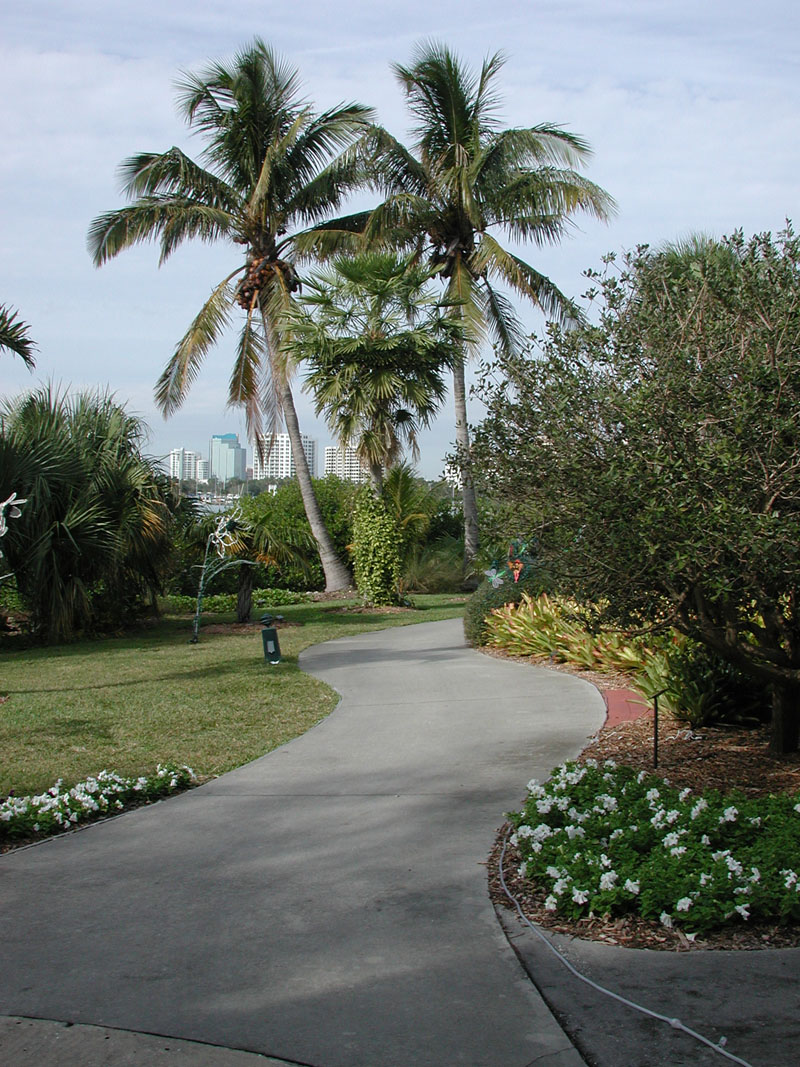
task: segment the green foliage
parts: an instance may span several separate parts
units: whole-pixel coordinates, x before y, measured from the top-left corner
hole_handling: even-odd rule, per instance
[[[26,365],[32,370],[35,365],[34,351],[36,347],[35,342],[30,338],[28,325],[20,319],[17,311],[7,305],[0,305],[0,350],[4,349],[20,357]]]
[[[455,592],[461,589],[463,581],[463,541],[460,537],[444,535],[421,546],[411,552],[405,559],[401,583],[403,590],[412,593],[432,593]]]
[[[800,796],[772,796],[762,799],[708,792],[697,797],[688,789],[679,792],[659,778],[625,767],[588,761],[584,767],[569,763],[557,768],[545,786],[531,781],[524,811],[509,816],[516,830],[512,840],[524,860],[519,873],[530,880],[545,898],[545,908],[574,919],[593,914],[615,916],[634,914],[700,935],[725,926],[751,922],[800,922],[800,877],[795,859],[800,855]]]
[[[769,691],[760,683],[721,657],[707,646],[687,639],[673,643],[667,651],[666,697],[676,717],[695,728],[717,723],[751,725],[770,720]]]
[[[273,588],[262,588],[253,592],[253,609],[260,610],[307,602],[309,598],[308,594]],[[196,596],[174,594],[159,598],[159,607],[162,612],[180,614],[193,614],[196,608]],[[203,597],[203,614],[228,613],[234,612],[237,607],[237,593],[221,593]]]
[[[464,339],[460,320],[446,315],[431,286],[431,272],[419,265],[414,256],[402,257],[386,252],[368,252],[336,258],[329,267],[304,281],[304,289],[288,319],[293,355],[308,368],[304,388],[314,394],[316,414],[324,416],[330,429],[343,446],[352,445],[372,474],[376,487],[381,481],[380,471],[397,463],[406,445],[414,458],[418,458],[417,431],[429,425],[447,392],[443,372],[452,367]]]
[[[542,344],[526,355],[499,359],[483,390],[489,413],[474,441],[482,478],[536,531],[544,560],[561,587],[583,601],[605,604],[608,618],[623,626],[642,618],[668,621],[762,683],[786,695],[780,707],[793,707],[786,733],[776,721],[775,746],[797,747],[800,720],[800,554],[796,549],[800,505],[800,279],[800,241],[790,227],[773,239],[768,233],[746,241],[740,233],[719,243],[700,239],[655,253],[643,247],[624,259],[619,270],[610,256],[603,274],[592,273],[598,323],[563,332],[555,327]]]
[[[402,539],[395,520],[390,514],[385,502],[366,487],[359,494],[356,501],[353,536],[353,555],[355,579],[359,593],[367,603],[378,605],[398,604],[400,598],[398,589],[401,572],[401,557]]]
[[[64,788],[61,779],[45,793],[40,795],[20,797],[13,796],[0,803],[0,844],[20,838],[48,836],[72,829],[77,825],[129,808],[153,801],[196,784],[194,773],[189,767],[166,764],[158,766],[154,774],[132,778],[127,778],[106,770],[70,788]]]
[[[46,387],[4,405],[0,443],[0,499],[15,491],[27,500],[20,518],[14,520],[3,540],[3,553],[16,578],[17,589],[31,615],[32,626],[37,634],[48,641],[69,640],[81,631],[125,624],[137,615],[145,601],[151,601],[159,589],[169,557],[171,518],[166,487],[155,462],[141,453],[146,427],[105,394],[85,393],[69,397]]]
[[[543,589],[543,577],[536,569],[520,577],[518,582],[505,581],[495,588],[490,581],[483,582],[475,591],[466,603],[464,617],[464,627],[465,639],[469,645],[476,647],[486,644],[489,632],[487,620],[493,610],[509,605],[518,604],[526,593],[537,598]]]

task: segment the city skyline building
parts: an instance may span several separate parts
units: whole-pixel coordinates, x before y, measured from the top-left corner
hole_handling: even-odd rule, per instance
[[[367,482],[370,476],[369,471],[362,462],[354,448],[350,447],[330,446],[325,448],[324,469],[325,475],[331,474],[345,480],[359,484]]]
[[[226,483],[234,479],[244,481],[246,474],[246,449],[239,444],[238,434],[233,433],[212,435],[209,447],[209,478],[215,478],[222,483]]]
[[[271,447],[269,435],[260,435],[264,457],[260,456],[257,444],[253,444],[253,480],[279,481],[296,476],[296,469],[291,450],[290,438],[286,432],[273,435]],[[311,477],[317,477],[317,440],[306,434],[301,434],[301,442],[308,464]]]

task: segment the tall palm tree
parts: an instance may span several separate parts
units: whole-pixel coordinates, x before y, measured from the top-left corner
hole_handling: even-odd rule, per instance
[[[261,429],[273,430],[279,412],[285,423],[308,518],[319,552],[329,591],[350,586],[350,574],[337,555],[321,517],[303,448],[282,343],[279,320],[299,282],[297,238],[331,215],[360,180],[356,153],[347,151],[370,124],[372,112],[353,102],[316,115],[300,95],[299,76],[258,38],[227,66],[217,62],[197,75],[186,75],[178,84],[179,107],[189,125],[205,138],[201,167],[175,146],[164,153],[143,153],[122,163],[123,189],[133,203],[96,218],[89,232],[89,247],[97,266],[134,244],[159,238],[162,264],[184,240],[227,241],[239,247],[240,263],[214,289],[176,348],[156,387],[156,400],[165,417],[181,406],[204,358],[229,325],[235,306],[244,312],[229,392],[229,404],[245,408],[249,436],[258,443]]]
[[[477,508],[472,480],[465,386],[465,358],[488,336],[504,350],[512,350],[521,343],[523,330],[507,297],[496,286],[498,282],[540,307],[545,313],[567,323],[579,316],[574,306],[551,281],[500,243],[497,231],[516,241],[531,241],[538,246],[557,242],[569,232],[572,216],[579,211],[603,220],[615,210],[610,195],[576,171],[591,155],[585,140],[548,123],[527,128],[502,129],[497,114],[499,101],[494,84],[505,58],[499,53],[485,59],[477,76],[444,45],[429,41],[418,48],[409,67],[397,64],[393,68],[415,119],[413,153],[382,129],[373,129],[372,180],[386,198],[369,219],[364,232],[365,240],[413,246],[439,270],[447,288],[445,299],[459,310],[472,334],[453,373],[457,448],[462,469],[466,562],[474,558],[479,544]]]
[[[369,469],[376,492],[381,490],[384,470],[398,462],[406,446],[418,458],[417,431],[430,424],[446,393],[443,370],[452,367],[462,335],[460,324],[437,300],[430,286],[430,271],[393,254],[375,252],[336,258],[330,267],[304,282],[304,292],[286,320],[288,344],[297,362],[303,361],[307,369],[305,388],[314,394],[317,415],[322,414],[343,447],[352,446]]]
[[[33,353],[36,346],[28,334],[29,328],[27,324],[19,319],[18,312],[14,309],[7,305],[0,305],[0,349],[5,349],[20,357],[29,369],[34,370],[35,360]]]

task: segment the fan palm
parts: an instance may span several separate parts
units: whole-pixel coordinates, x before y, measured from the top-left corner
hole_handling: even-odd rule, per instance
[[[311,276],[287,321],[289,344],[297,362],[303,360],[308,370],[304,387],[315,395],[316,414],[323,414],[342,447],[353,446],[371,474],[375,488],[380,491],[384,469],[398,462],[406,446],[418,458],[417,431],[429,424],[447,393],[442,370],[452,367],[462,335],[460,323],[437,302],[429,286],[430,271],[391,254],[374,252],[352,257],[338,257],[329,268]]]
[[[29,326],[19,319],[17,311],[7,305],[0,305],[0,349],[5,349],[19,356],[30,370],[34,369],[35,361],[33,353],[36,346],[28,334]]]
[[[366,240],[416,247],[439,270],[446,285],[446,300],[458,310],[472,334],[453,372],[457,447],[462,473],[465,528],[465,555],[468,563],[478,549],[478,519],[471,471],[465,383],[465,359],[487,335],[504,350],[512,350],[521,343],[523,330],[507,297],[496,286],[505,285],[565,324],[577,318],[576,308],[550,280],[503,246],[494,234],[499,231],[515,241],[531,241],[538,246],[558,242],[570,229],[572,216],[579,211],[603,220],[615,209],[612,197],[575,170],[591,155],[583,139],[548,123],[527,128],[502,129],[497,114],[499,101],[494,84],[505,58],[499,53],[485,59],[477,76],[446,47],[430,41],[419,47],[410,66],[393,66],[415,120],[413,153],[381,128],[373,129],[372,180],[386,198],[372,214],[363,233]]]
[[[198,75],[187,75],[178,85],[180,109],[189,125],[206,140],[200,166],[175,146],[164,153],[139,154],[122,163],[123,189],[133,203],[95,219],[89,233],[89,247],[97,266],[134,244],[159,238],[162,263],[185,240],[227,241],[240,246],[242,263],[218,283],[179,343],[156,386],[156,400],[165,417],[181,406],[206,354],[218,342],[238,305],[244,317],[229,389],[229,404],[245,408],[249,437],[258,443],[264,424],[272,431],[279,411],[286,425],[306,510],[330,590],[349,586],[349,571],[338,558],[317,505],[303,448],[283,350],[279,320],[299,282],[297,271],[297,238],[330,215],[360,179],[356,154],[346,151],[369,126],[372,111],[352,102],[316,115],[300,97],[298,73],[284,63],[258,38],[227,66],[216,62]]]
[[[170,517],[155,461],[141,455],[146,427],[105,394],[90,393],[69,397],[46,387],[4,405],[0,412],[0,499],[15,489],[28,501],[3,540],[3,553],[14,572],[21,596],[32,613],[35,630],[51,640],[70,639],[78,630],[96,625],[104,614],[120,623],[142,597],[152,598],[161,585],[161,576],[169,551]]]

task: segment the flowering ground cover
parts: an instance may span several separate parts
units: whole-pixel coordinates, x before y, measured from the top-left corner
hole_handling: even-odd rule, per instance
[[[65,788],[60,778],[46,793],[21,797],[11,796],[0,804],[0,850],[20,840],[32,840],[73,829],[89,821],[115,814],[126,808],[153,801],[191,786],[196,780],[194,773],[188,766],[159,765],[154,774],[129,778],[104,770],[70,788]]]
[[[544,909],[575,919],[594,914],[611,917],[634,913],[669,927],[679,924],[690,940],[733,922],[800,921],[800,795],[754,798],[712,791],[698,796],[688,788],[679,790],[658,777],[607,761],[559,766],[545,784],[531,781],[524,809],[510,816],[515,830],[510,840],[522,859],[517,875],[532,880],[545,895]]]

